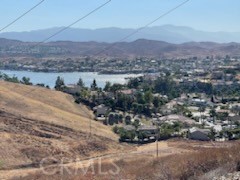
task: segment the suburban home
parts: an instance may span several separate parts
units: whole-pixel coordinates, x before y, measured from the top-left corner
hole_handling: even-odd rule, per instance
[[[230,121],[233,122],[239,122],[240,124],[240,116],[238,115],[230,117]]]
[[[108,107],[103,104],[100,105],[95,107],[94,106],[93,110],[95,114],[96,117],[105,117],[109,110],[109,107]]]
[[[64,92],[72,95],[76,95],[75,94],[80,92],[82,88],[82,87],[79,86],[74,84],[69,84],[69,86],[68,84],[64,90]]]
[[[130,132],[131,131],[135,131],[135,127],[132,125],[126,125],[122,127],[125,128],[123,129]]]
[[[104,95],[106,98],[113,99],[115,98],[115,96],[113,92],[104,92]]]
[[[131,97],[135,97],[134,96],[136,92],[136,89],[125,89],[127,90],[122,90],[118,91],[118,92]]]
[[[159,121],[162,122],[170,123],[171,125],[171,122],[179,122],[184,123],[190,125],[196,124],[195,120],[192,119],[181,115],[173,114],[171,115],[163,116],[159,118]]]
[[[207,101],[204,99],[196,98],[194,98],[190,100],[190,104],[198,107],[201,106],[206,106],[207,105]]]
[[[203,129],[195,128],[196,127],[189,129],[188,136],[189,139],[196,140],[204,141],[208,141],[210,140],[209,135],[211,131],[208,129]]]
[[[144,134],[146,138],[151,139],[155,139],[158,132],[158,130],[156,126],[147,126],[143,125],[139,127],[137,131],[140,133],[143,133]]]
[[[94,97],[94,101],[97,101],[99,103],[104,103],[104,99],[103,94],[97,91],[91,91],[90,94],[91,98],[92,97]],[[93,102],[93,98],[92,99]]]

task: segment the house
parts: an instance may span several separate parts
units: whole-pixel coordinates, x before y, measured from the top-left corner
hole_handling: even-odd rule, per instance
[[[136,93],[137,92],[136,89],[124,89],[126,90],[122,90],[118,91],[118,92],[127,96],[134,97],[134,96]]]
[[[208,129],[203,129],[195,128],[196,127],[189,129],[188,138],[193,140],[208,141],[210,140],[209,135],[211,131]]]
[[[104,95],[106,98],[113,99],[115,98],[115,96],[113,92],[104,92]]]
[[[68,84],[64,90],[64,92],[72,95],[76,95],[75,94],[80,92],[82,88],[82,87],[79,86],[74,84],[69,84],[69,86]]]
[[[147,126],[143,125],[139,127],[137,131],[140,133],[144,134],[146,138],[150,139],[155,138],[156,138],[156,136],[158,132],[158,130],[156,126]]]
[[[131,131],[135,131],[135,127],[132,125],[127,125],[123,126],[123,129],[130,132]]]
[[[103,104],[100,105],[95,107],[94,106],[93,110],[95,114],[96,117],[105,117],[109,109],[108,107]]]
[[[230,121],[233,122],[239,122],[240,124],[240,116],[238,115],[230,117]]]
[[[91,91],[90,94],[91,98],[92,96],[92,101],[97,101],[99,103],[104,103],[104,100],[103,93],[102,93],[98,91]]]
[[[159,118],[159,121],[162,122],[179,122],[190,125],[196,124],[195,120],[189,118],[184,116],[175,114],[171,114],[171,115],[164,116]]]
[[[198,107],[201,106],[206,106],[207,105],[207,101],[204,99],[196,98],[194,98],[190,100],[190,104]]]

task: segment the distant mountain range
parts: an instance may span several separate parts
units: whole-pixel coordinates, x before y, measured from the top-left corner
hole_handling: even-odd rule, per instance
[[[51,56],[62,57],[76,57],[81,56],[100,57],[98,56],[105,57],[133,58],[136,57],[153,57],[172,58],[191,57],[196,56],[200,57],[213,56],[224,56],[228,55],[233,56],[240,56],[240,43],[224,43],[202,42],[191,42],[179,44],[174,44],[161,41],[157,41],[141,39],[131,42],[122,42],[111,44],[113,43],[86,42],[80,42],[62,41],[52,42],[41,44],[36,43],[32,42],[25,42],[13,40],[4,39],[0,39],[0,57],[47,57]],[[101,50],[108,49],[105,51]]]
[[[156,27],[149,27],[141,31],[135,35],[126,40],[126,42],[132,42],[138,39],[147,39],[151,40],[162,41],[178,44],[188,42],[206,42],[204,41],[221,43],[238,42],[240,43],[240,32],[209,32],[196,30],[192,28],[188,27],[168,25]],[[109,28],[104,28],[92,30],[90,29],[83,29],[71,28],[49,40],[51,41],[63,41],[86,42],[92,41],[99,42],[106,42],[108,43],[117,42],[124,37],[135,31],[136,29]],[[40,30],[36,30],[27,32],[12,32],[0,33],[0,38],[12,39],[27,42],[38,42],[43,40],[61,29],[63,27],[58,27],[54,28]]]

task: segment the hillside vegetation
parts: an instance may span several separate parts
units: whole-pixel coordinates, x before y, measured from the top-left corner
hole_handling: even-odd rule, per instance
[[[121,150],[124,146],[117,144],[117,137],[111,130],[111,129],[95,121],[91,120],[92,116],[91,112],[84,106],[75,104],[72,97],[62,93],[42,88],[4,82],[0,81],[0,161],[0,169],[14,169],[38,166],[39,162],[44,158],[49,157],[53,157],[58,159],[63,158],[84,158],[99,155],[105,153],[113,153]],[[90,120],[93,134],[90,139]],[[50,164],[54,162],[46,162]]]

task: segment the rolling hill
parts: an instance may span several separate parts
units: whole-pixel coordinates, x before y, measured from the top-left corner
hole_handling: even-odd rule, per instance
[[[223,44],[211,42],[191,42],[180,44],[173,44],[161,41],[157,41],[142,39],[137,40],[133,42],[123,42],[113,43],[83,42],[59,41],[40,44],[31,42],[23,42],[14,40],[0,39],[0,57],[32,57],[36,58],[51,57],[74,57],[79,56],[102,57],[117,57],[121,58],[136,57],[164,57],[168,58],[185,57],[191,57],[195,56],[204,57],[213,55],[214,56],[224,56],[228,55],[235,56],[240,56],[240,43],[223,43]]]
[[[71,96],[58,92],[42,88],[4,82],[0,81],[0,161],[0,170],[8,170],[32,167],[38,167],[42,159],[50,157],[54,158],[58,160],[62,158],[77,158],[82,159],[106,153],[114,153],[122,150],[125,146],[118,144],[118,137],[114,134],[110,128],[92,120],[92,113],[84,106],[75,104],[73,99]],[[91,120],[92,133],[91,137],[89,136],[90,128],[90,122]],[[54,164],[54,161],[48,160],[45,164]]]

